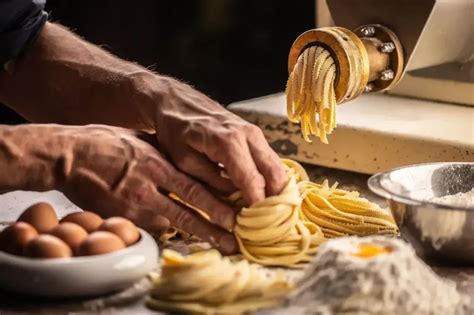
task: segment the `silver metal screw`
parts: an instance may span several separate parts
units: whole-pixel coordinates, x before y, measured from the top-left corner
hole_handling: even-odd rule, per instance
[[[369,37],[373,36],[375,33],[375,28],[372,26],[366,26],[364,27],[359,31],[364,35],[364,36]]]
[[[380,51],[384,53],[390,53],[394,51],[395,50],[395,46],[394,43],[390,42],[384,42],[386,43],[382,43],[380,47]]]
[[[371,92],[374,88],[374,87],[373,83],[368,83],[364,88],[364,92],[366,93]]]
[[[393,70],[389,69],[385,69],[387,70],[382,71],[380,75],[380,79],[384,81],[388,81],[393,79],[394,78],[394,74]]]

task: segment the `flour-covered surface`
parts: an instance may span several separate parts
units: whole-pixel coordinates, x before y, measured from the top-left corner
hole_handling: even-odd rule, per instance
[[[24,313],[22,314],[68,314],[72,312],[76,314],[88,314],[92,313],[109,314],[158,314],[144,306],[144,298],[150,286],[148,279],[143,279],[133,286],[121,292],[104,296],[69,300],[65,299],[57,300],[52,299],[48,300],[22,296],[6,292],[0,292],[0,314]],[[0,228],[14,221],[24,209],[35,202],[44,201],[51,203],[58,212],[60,217],[72,212],[78,211],[78,208],[58,192],[36,193],[15,192],[10,194],[0,195]],[[362,196],[386,208],[385,202],[369,192],[366,183],[368,176],[344,171],[305,165],[311,180],[320,183],[327,178],[331,184],[338,180],[340,188],[348,190],[358,190]],[[444,278],[452,279],[462,291],[474,297],[474,268],[462,268],[434,267],[434,270]],[[184,253],[193,250],[194,242],[190,241],[176,240],[166,246]],[[286,306],[267,314],[304,314],[304,308],[297,306]],[[305,270],[290,270],[287,275],[292,278],[297,279],[303,275]],[[311,303],[310,299],[302,301],[303,305]]]
[[[33,204],[44,201],[48,202],[54,206],[58,216],[60,218],[70,213],[79,211],[80,209],[70,201],[61,193],[57,191],[42,192],[20,191],[16,191],[4,194],[0,194],[0,229],[5,225],[10,224],[16,220],[21,212]]]
[[[458,315],[472,314],[474,310],[469,295],[458,292],[455,282],[440,277],[434,273],[430,267],[417,257],[413,248],[402,240],[378,236],[361,238],[347,237],[332,240],[322,245],[317,257],[308,269],[298,289],[289,296],[288,301],[289,305],[301,305],[307,303],[307,311],[313,314],[327,315],[334,314],[381,314]]]

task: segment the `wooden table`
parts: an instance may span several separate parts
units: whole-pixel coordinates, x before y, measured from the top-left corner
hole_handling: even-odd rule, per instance
[[[0,315],[9,314],[68,314],[72,312],[76,314],[96,313],[107,314],[157,314],[144,306],[144,299],[150,284],[145,278],[132,287],[124,291],[106,296],[92,298],[74,299],[64,299],[60,300],[29,297],[0,291]],[[71,212],[77,211],[79,209],[58,192],[39,193],[29,192],[14,192],[0,196],[0,225],[6,225],[16,220],[19,214],[28,206],[39,201],[47,201],[53,205],[61,217]],[[384,201],[368,191],[366,183],[368,176],[344,171],[305,165],[313,181],[320,182],[327,178],[332,183],[337,180],[341,188],[351,190],[357,190],[365,197],[384,206]],[[442,276],[454,280],[463,291],[474,297],[474,268],[439,267],[433,266],[434,270]],[[176,242],[173,246],[181,246]]]

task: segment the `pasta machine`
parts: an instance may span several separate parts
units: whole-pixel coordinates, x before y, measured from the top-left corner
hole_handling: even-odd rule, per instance
[[[270,144],[280,155],[304,162],[370,174],[404,165],[440,161],[474,161],[474,1],[470,0],[326,0],[316,0],[316,28],[305,32],[296,39],[289,51],[288,68],[290,73],[300,55],[307,47],[317,45],[326,48],[335,60],[337,69],[335,87],[337,103],[342,105],[337,107],[338,126],[329,137],[329,144],[321,144],[317,138],[310,144],[302,139],[299,126],[288,122],[286,115],[286,101],[283,93],[258,98],[231,104],[228,108],[262,128]]]

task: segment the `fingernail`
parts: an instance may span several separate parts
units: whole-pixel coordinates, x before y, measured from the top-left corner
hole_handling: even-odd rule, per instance
[[[235,238],[232,234],[229,234],[222,236],[219,241],[219,249],[223,254],[228,255],[233,254],[238,252],[238,246],[237,242]]]
[[[277,195],[285,188],[288,183],[289,179],[286,177],[285,176],[285,180],[278,182],[274,183],[272,186],[268,186],[267,189],[267,196],[272,196]]]
[[[256,190],[250,197],[249,203],[249,207],[250,206],[256,203],[265,199],[265,190],[264,188]]]
[[[162,216],[159,215],[152,220],[151,225],[151,226],[155,233],[161,234],[167,231],[170,226],[170,221],[166,218]]]
[[[232,230],[234,228],[235,224],[235,217],[233,213],[229,213],[229,214],[224,216],[221,223],[224,228],[228,230]]]

